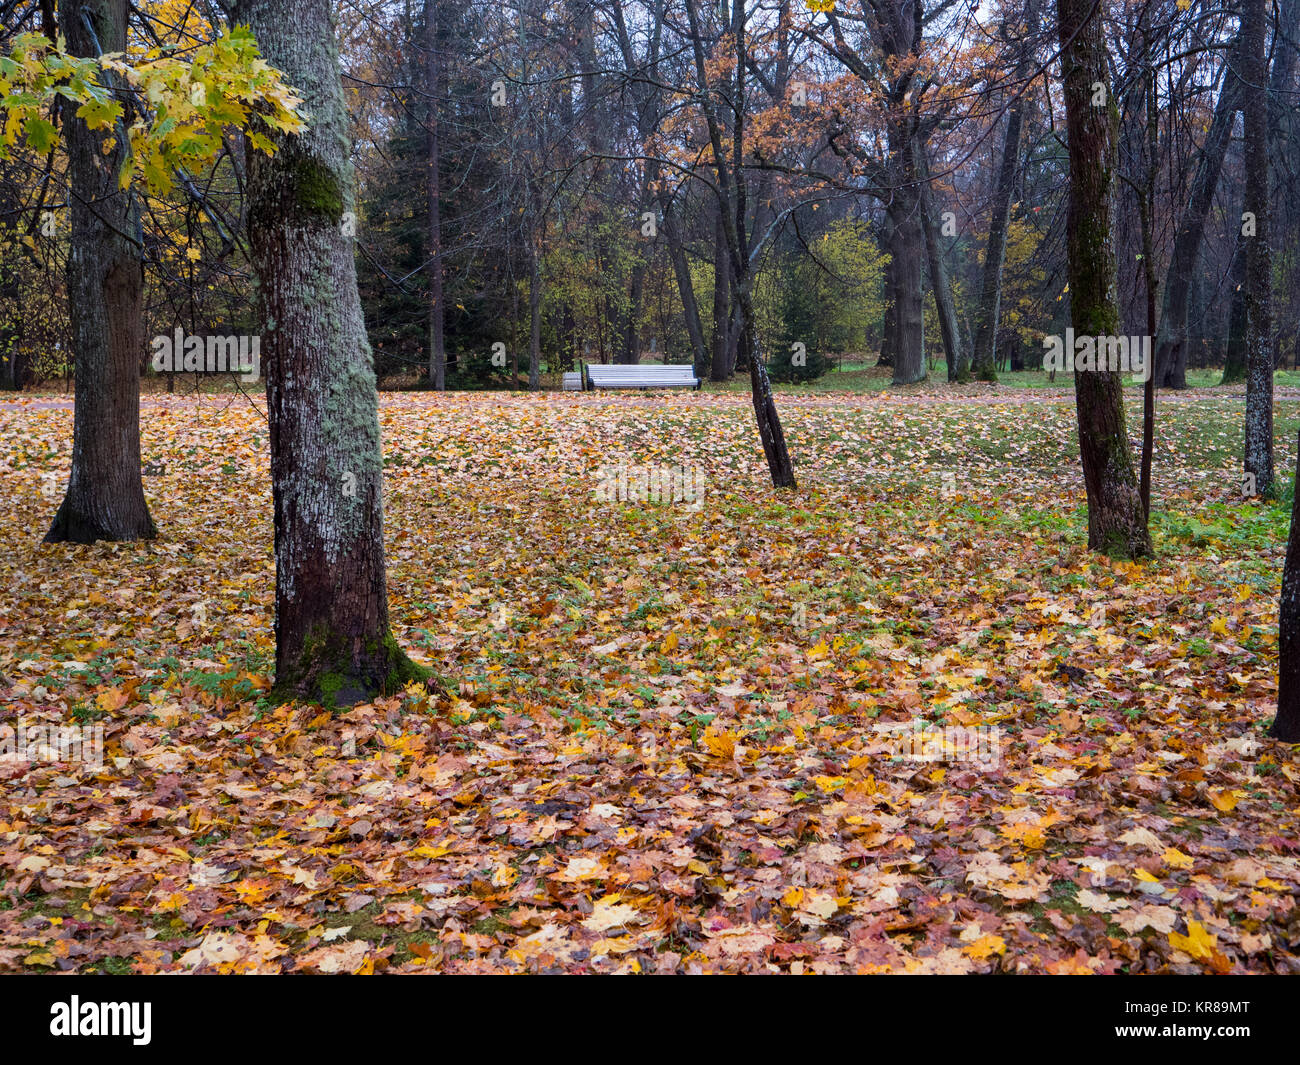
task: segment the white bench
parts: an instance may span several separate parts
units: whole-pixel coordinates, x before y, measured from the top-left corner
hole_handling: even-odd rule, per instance
[[[693,366],[688,365],[588,364],[586,368],[587,381],[593,389],[619,389],[685,387],[700,389],[701,382],[694,374]]]
[[[583,388],[582,373],[577,371],[572,372],[564,372],[562,375],[562,391],[581,391]]]

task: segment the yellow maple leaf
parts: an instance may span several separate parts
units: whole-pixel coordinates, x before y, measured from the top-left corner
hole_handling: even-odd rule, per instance
[[[1169,933],[1169,942],[1175,949],[1180,950],[1194,958],[1201,960],[1209,960],[1218,950],[1217,941],[1213,934],[1195,920],[1188,920],[1188,934],[1184,936],[1174,932]]]
[[[1241,794],[1238,790],[1231,791],[1210,791],[1209,797],[1212,804],[1215,808],[1223,812],[1232,812],[1240,800]]]
[[[1001,954],[1005,952],[1006,946],[1005,940],[998,935],[983,935],[977,940],[962,948],[962,953],[976,960],[984,960],[994,954]]]
[[[704,744],[711,754],[716,757],[729,759],[734,757],[738,738],[735,733],[729,731],[715,733],[709,728],[702,738]]]

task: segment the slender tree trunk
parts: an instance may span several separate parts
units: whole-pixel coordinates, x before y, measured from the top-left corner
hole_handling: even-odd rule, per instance
[[[427,197],[430,283],[429,292],[429,376],[432,387],[438,391],[445,391],[446,356],[444,335],[445,311],[443,292],[443,265],[440,200],[439,111],[442,93],[441,59],[437,39],[438,15],[438,0],[424,0],[425,67],[426,89],[428,94],[427,165],[426,189]]]
[[[716,382],[726,381],[731,375],[731,298],[730,259],[727,247],[726,228],[722,213],[727,209],[721,204],[715,225],[714,290],[713,297],[712,380]]]
[[[378,692],[392,692],[423,673],[399,650],[389,631],[382,521],[382,460],[373,366],[356,283],[353,242],[344,232],[343,217],[355,207],[348,127],[329,0],[237,0],[233,17],[252,28],[265,56],[303,96],[311,127],[298,136],[271,134],[279,149],[272,158],[250,153],[248,161],[248,229],[258,283],[270,439],[276,558],[276,694],[350,706]]]
[[[877,366],[893,368],[895,362],[894,355],[897,331],[896,322],[897,303],[894,261],[892,256],[893,238],[893,227],[885,211],[885,223],[881,237],[881,247],[889,255],[883,271],[883,284],[885,303],[882,319],[882,326],[880,350]]]
[[[1159,106],[1155,71],[1150,52],[1150,36],[1149,21],[1144,13],[1142,24],[1144,40],[1147,44],[1145,87],[1147,119],[1147,165],[1141,205],[1141,226],[1143,249],[1143,270],[1147,315],[1147,335],[1154,338],[1157,327],[1157,305],[1154,237],[1155,197],[1157,173],[1159,165]],[[1149,528],[1151,484],[1155,423],[1155,399],[1154,366],[1149,362],[1146,368],[1147,378],[1143,383],[1144,411],[1140,479],[1140,493],[1144,516]]]
[[[1002,155],[990,217],[990,226],[983,269],[972,362],[975,378],[985,381],[996,381],[996,340],[1000,314],[1000,301],[1010,210],[1018,165],[1023,117],[1022,97],[1016,97],[1008,107],[1007,126]]]
[[[661,200],[665,236],[676,279],[691,347],[695,376],[703,381],[709,374],[710,354],[704,338],[697,301],[682,238],[671,199],[666,197]]]
[[[1229,307],[1224,371],[1221,384],[1234,384],[1247,380],[1247,290],[1248,238],[1241,236],[1238,224],[1238,235],[1229,272],[1231,290]]]
[[[643,299],[645,275],[651,252],[648,248],[644,255],[633,266],[628,293],[629,298],[623,330],[621,356],[617,361],[627,364],[639,364],[640,350],[639,323]]]
[[[1236,42],[1228,51],[1228,63],[1216,108],[1199,157],[1187,205],[1179,219],[1164,287],[1160,324],[1154,344],[1154,376],[1157,387],[1186,388],[1186,340],[1191,280],[1197,265],[1207,217],[1212,204],[1240,100],[1240,84],[1234,71],[1240,57]]]
[[[722,142],[721,124],[706,93],[700,97],[709,132],[714,165],[718,175],[719,213],[724,222],[731,277],[735,281],[740,321],[738,347],[748,362],[756,423],[774,487],[796,487],[796,480],[780,420],[757,340],[755,313],[752,301],[752,264],[744,228],[746,216],[746,180],[742,164],[744,139],[746,48],[745,43],[745,11],[743,3],[733,4],[731,28],[735,59],[732,103],[733,139],[730,164]],[[697,81],[701,87],[708,85],[707,70],[694,0],[686,0],[685,7],[691,31]]]
[[[122,123],[110,131],[90,131],[69,106],[64,111],[71,194],[71,250],[67,265],[69,309],[76,373],[71,474],[66,494],[45,538],[46,542],[128,541],[153,538],[157,533],[144,496],[141,474],[139,402],[139,360],[144,349],[142,244],[139,203],[132,189],[120,190],[117,177],[126,149]],[[63,0],[59,8],[61,30],[73,55],[84,56],[125,51],[127,35],[127,0]],[[115,142],[111,151],[104,151],[110,137]]]
[[[749,278],[739,290],[741,330],[738,346],[747,359],[751,383],[751,393],[757,426],[774,487],[796,487],[796,481],[781,422],[775,404],[765,364],[758,346]]]
[[[932,285],[944,348],[948,381],[964,380],[968,375],[961,346],[959,329],[946,257],[935,222],[925,144],[917,143],[918,167],[921,182],[919,186],[921,215]]]
[[[529,309],[530,319],[528,379],[528,390],[535,391],[540,388],[541,305],[542,289],[540,274],[540,258],[536,236],[531,226],[527,237],[529,244]]]
[[[1244,85],[1243,93],[1245,194],[1244,208],[1248,219],[1253,217],[1254,231],[1247,248],[1247,380],[1244,469],[1255,477],[1256,492],[1270,495],[1273,485],[1273,370],[1271,295],[1271,257],[1269,239],[1268,99],[1265,85],[1266,67],[1265,45],[1266,13],[1265,0],[1243,0],[1242,22]]]
[[[1072,324],[1077,334],[1097,338],[1118,334],[1118,311],[1115,292],[1116,264],[1112,230],[1113,180],[1116,164],[1117,109],[1109,91],[1104,32],[1105,0],[1057,0],[1069,148],[1070,186],[1067,231]],[[1126,427],[1120,373],[1097,370],[1075,373],[1076,403],[1081,456],[1088,501],[1089,548],[1130,557],[1150,555],[1151,547]],[[1093,107],[1094,84],[1100,82],[1106,95],[1105,107]]]

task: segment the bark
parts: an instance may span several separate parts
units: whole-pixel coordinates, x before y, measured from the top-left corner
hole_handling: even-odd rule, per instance
[[[1300,492],[1293,499],[1290,530],[1283,571],[1279,616],[1279,647],[1278,710],[1269,735],[1284,742],[1300,743]]]
[[[1143,81],[1146,109],[1146,175],[1140,203],[1143,272],[1147,318],[1147,335],[1154,337],[1157,327],[1157,307],[1154,238],[1155,194],[1159,157],[1159,102],[1157,98],[1156,77],[1151,55],[1149,19],[1144,11],[1141,22],[1145,51],[1146,68]],[[1148,366],[1147,378],[1143,385],[1143,438],[1140,473],[1140,496],[1145,519],[1149,522],[1155,419],[1155,391],[1153,366]]]
[[[990,225],[982,276],[972,363],[974,377],[984,381],[996,381],[996,342],[1000,311],[1000,301],[1010,210],[1018,165],[1023,116],[1022,97],[1017,96],[1008,107],[1007,126],[993,203],[990,214]]]
[[[905,126],[905,118],[890,122],[890,141],[893,164],[890,169],[893,180],[893,195],[888,206],[891,222],[891,252],[893,267],[894,299],[893,384],[897,386],[922,381],[926,376],[924,354],[922,279],[925,240],[923,232],[920,187],[916,172],[912,135]]]
[[[1104,32],[1105,0],[1094,5],[1092,0],[1057,0],[1070,164],[1069,207],[1067,225],[1072,324],[1077,334],[1098,337],[1118,334],[1118,308],[1116,300],[1116,264],[1112,227],[1113,197],[1118,113],[1109,89]],[[1125,422],[1121,379],[1118,372],[1087,371],[1074,374],[1081,457],[1088,502],[1089,548],[1126,557],[1148,556],[1151,546]],[[1100,81],[1106,86],[1106,107],[1092,106],[1093,85]]]
[[[422,673],[398,648],[389,631],[382,521],[382,459],[373,366],[356,283],[353,242],[343,231],[343,215],[355,208],[350,146],[329,0],[237,0],[235,18],[251,27],[265,56],[303,96],[311,127],[298,136],[272,135],[279,151],[269,158],[251,152],[248,161],[248,229],[258,287],[271,454],[276,570],[276,695],[322,701],[327,705],[351,705],[380,692],[391,693]]]
[[[1211,208],[1240,100],[1241,86],[1233,70],[1240,58],[1236,44],[1229,49],[1225,78],[1206,139],[1200,153],[1187,204],[1179,220],[1165,282],[1160,323],[1154,345],[1154,379],[1158,387],[1186,389],[1187,329],[1191,280],[1196,267],[1208,214]]]
[[[965,365],[947,260],[936,224],[931,202],[932,198],[924,144],[918,144],[918,171],[922,180],[919,187],[921,215],[932,286],[943,343],[949,381],[963,380],[969,375]]]
[[[146,344],[143,329],[143,280],[140,205],[132,189],[119,190],[117,175],[124,158],[125,138],[121,124],[114,130],[90,132],[70,107],[64,110],[66,146],[69,160],[71,247],[66,270],[76,383],[71,471],[66,494],[45,538],[46,542],[129,541],[152,538],[157,534],[144,495],[141,473],[139,418],[139,361]],[[127,0],[65,0],[60,5],[60,28],[73,55],[89,56],[126,50]],[[106,155],[103,148],[110,136],[117,143]]]
[[[1246,297],[1247,326],[1246,337],[1247,380],[1244,469],[1255,477],[1256,491],[1262,495],[1271,493],[1273,481],[1273,371],[1268,188],[1269,176],[1268,143],[1268,98],[1264,80],[1267,72],[1265,50],[1266,0],[1242,0],[1243,93],[1245,195],[1244,210],[1255,217],[1255,236],[1248,238]]]
[[[437,41],[438,13],[438,0],[424,0],[425,72],[428,106],[426,195],[427,199],[430,283],[429,292],[429,377],[433,388],[440,392],[446,389],[445,314],[443,291],[444,276],[441,231],[440,191],[439,110],[442,93],[441,59]]]

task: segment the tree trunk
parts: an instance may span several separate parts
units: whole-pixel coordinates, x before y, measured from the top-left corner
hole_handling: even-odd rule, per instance
[[[1186,339],[1191,281],[1198,259],[1207,217],[1213,201],[1240,98],[1240,84],[1233,70],[1240,56],[1235,43],[1229,50],[1224,81],[1197,165],[1187,205],[1179,220],[1165,282],[1160,323],[1154,346],[1154,377],[1157,387],[1186,388]]]
[[[356,283],[353,240],[344,234],[343,217],[355,208],[350,146],[329,0],[237,0],[234,19],[251,27],[266,57],[304,97],[311,126],[298,136],[271,134],[279,150],[271,157],[248,153],[248,226],[262,320],[275,527],[276,587],[276,694],[350,706],[378,692],[392,693],[423,673],[398,648],[389,631],[382,521],[382,459],[373,366]]]
[[[1023,117],[1022,97],[1016,97],[1008,108],[1007,126],[990,219],[990,226],[983,269],[972,363],[975,378],[985,381],[996,381],[996,340],[1000,314],[1000,301],[1010,210],[1018,164]]]
[[[714,290],[713,298],[712,381],[725,382],[731,374],[731,300],[730,261],[727,245],[725,222],[722,216],[725,206],[720,205],[715,224]]]
[[[697,301],[682,238],[671,199],[666,197],[661,202],[665,236],[678,286],[683,312],[692,350],[692,358],[695,376],[703,381],[709,374],[710,355],[704,339]]]
[[[1246,301],[1247,287],[1248,239],[1240,235],[1240,226],[1238,226],[1238,235],[1229,273],[1231,287],[1224,370],[1221,384],[1233,384],[1245,381],[1247,374],[1247,308]]]
[[[796,480],[779,416],[775,404],[766,368],[758,346],[749,279],[739,289],[739,300],[742,326],[738,346],[747,358],[751,382],[751,393],[757,426],[774,487],[796,487]]]
[[[445,326],[445,311],[443,293],[443,266],[440,201],[439,112],[442,90],[441,64],[437,38],[437,14],[438,0],[424,0],[425,71],[428,99],[427,160],[426,192],[427,196],[430,283],[429,292],[429,376],[432,387],[438,391],[445,391],[446,358],[444,332]]]
[[[1143,277],[1146,302],[1147,335],[1154,337],[1157,327],[1156,275],[1154,242],[1155,194],[1159,162],[1159,102],[1157,96],[1156,75],[1151,52],[1151,36],[1148,11],[1144,11],[1141,21],[1146,66],[1143,82],[1146,110],[1146,170],[1140,202]],[[1143,383],[1143,437],[1140,471],[1140,495],[1144,516],[1149,528],[1151,480],[1154,445],[1155,417],[1155,391],[1153,365],[1147,365],[1147,378]]]
[[[1262,495],[1271,494],[1273,483],[1273,370],[1271,296],[1271,256],[1269,242],[1269,219],[1268,100],[1265,81],[1267,71],[1265,50],[1266,0],[1243,0],[1242,15],[1244,154],[1245,186],[1244,212],[1253,217],[1255,229],[1247,247],[1247,341],[1247,380],[1244,471],[1254,475],[1256,491]]]
[[[639,364],[640,350],[639,322],[643,297],[645,274],[652,251],[647,250],[646,254],[638,259],[633,267],[629,288],[629,298],[623,330],[621,357],[617,361],[627,364]]]
[[[1115,169],[1118,113],[1109,90],[1104,32],[1105,0],[1057,0],[1070,164],[1069,212],[1067,224],[1072,326],[1078,334],[1096,338],[1118,333],[1118,310],[1115,294],[1116,263],[1112,229],[1113,176]],[[1074,373],[1081,457],[1088,500],[1089,548],[1131,558],[1150,554],[1151,546],[1125,422],[1121,378],[1119,372],[1095,370]],[[1106,94],[1105,107],[1092,106],[1093,86],[1100,81]]]
[[[883,275],[883,285],[885,301],[882,323],[880,350],[877,366],[893,368],[894,364],[894,348],[896,337],[896,302],[894,262],[892,257],[893,237],[893,227],[888,218],[888,212],[885,212],[885,223],[880,243],[883,250],[890,254],[885,264]]]
[[[896,187],[893,208],[891,251],[892,261],[894,338],[891,346],[893,357],[893,384],[897,386],[922,381],[926,376],[924,353],[922,286],[922,271],[924,240],[921,223],[921,209],[915,183],[907,187]]]
[[[1279,609],[1279,647],[1278,710],[1269,735],[1284,742],[1295,743],[1300,742],[1300,492],[1293,499],[1290,530],[1282,577],[1282,585]]]
[[[947,261],[939,236],[932,207],[928,165],[925,144],[917,143],[921,218],[930,270],[931,282],[943,341],[949,381],[964,380],[968,375],[961,348],[960,336]]]
[[[540,387],[541,300],[542,292],[540,273],[540,258],[536,236],[531,227],[527,237],[529,244],[529,307],[530,319],[528,379],[528,389],[536,392]]]
[[[117,176],[126,148],[122,122],[112,130],[91,132],[69,106],[64,111],[71,194],[71,249],[66,268],[76,382],[71,472],[66,494],[45,538],[46,542],[129,541],[157,536],[144,495],[141,474],[139,403],[139,360],[146,346],[143,330],[143,281],[140,206],[133,189],[119,190]],[[125,51],[127,35],[127,0],[64,0],[60,5],[61,30],[73,55],[84,56]],[[110,152],[103,151],[110,137],[116,142]]]

